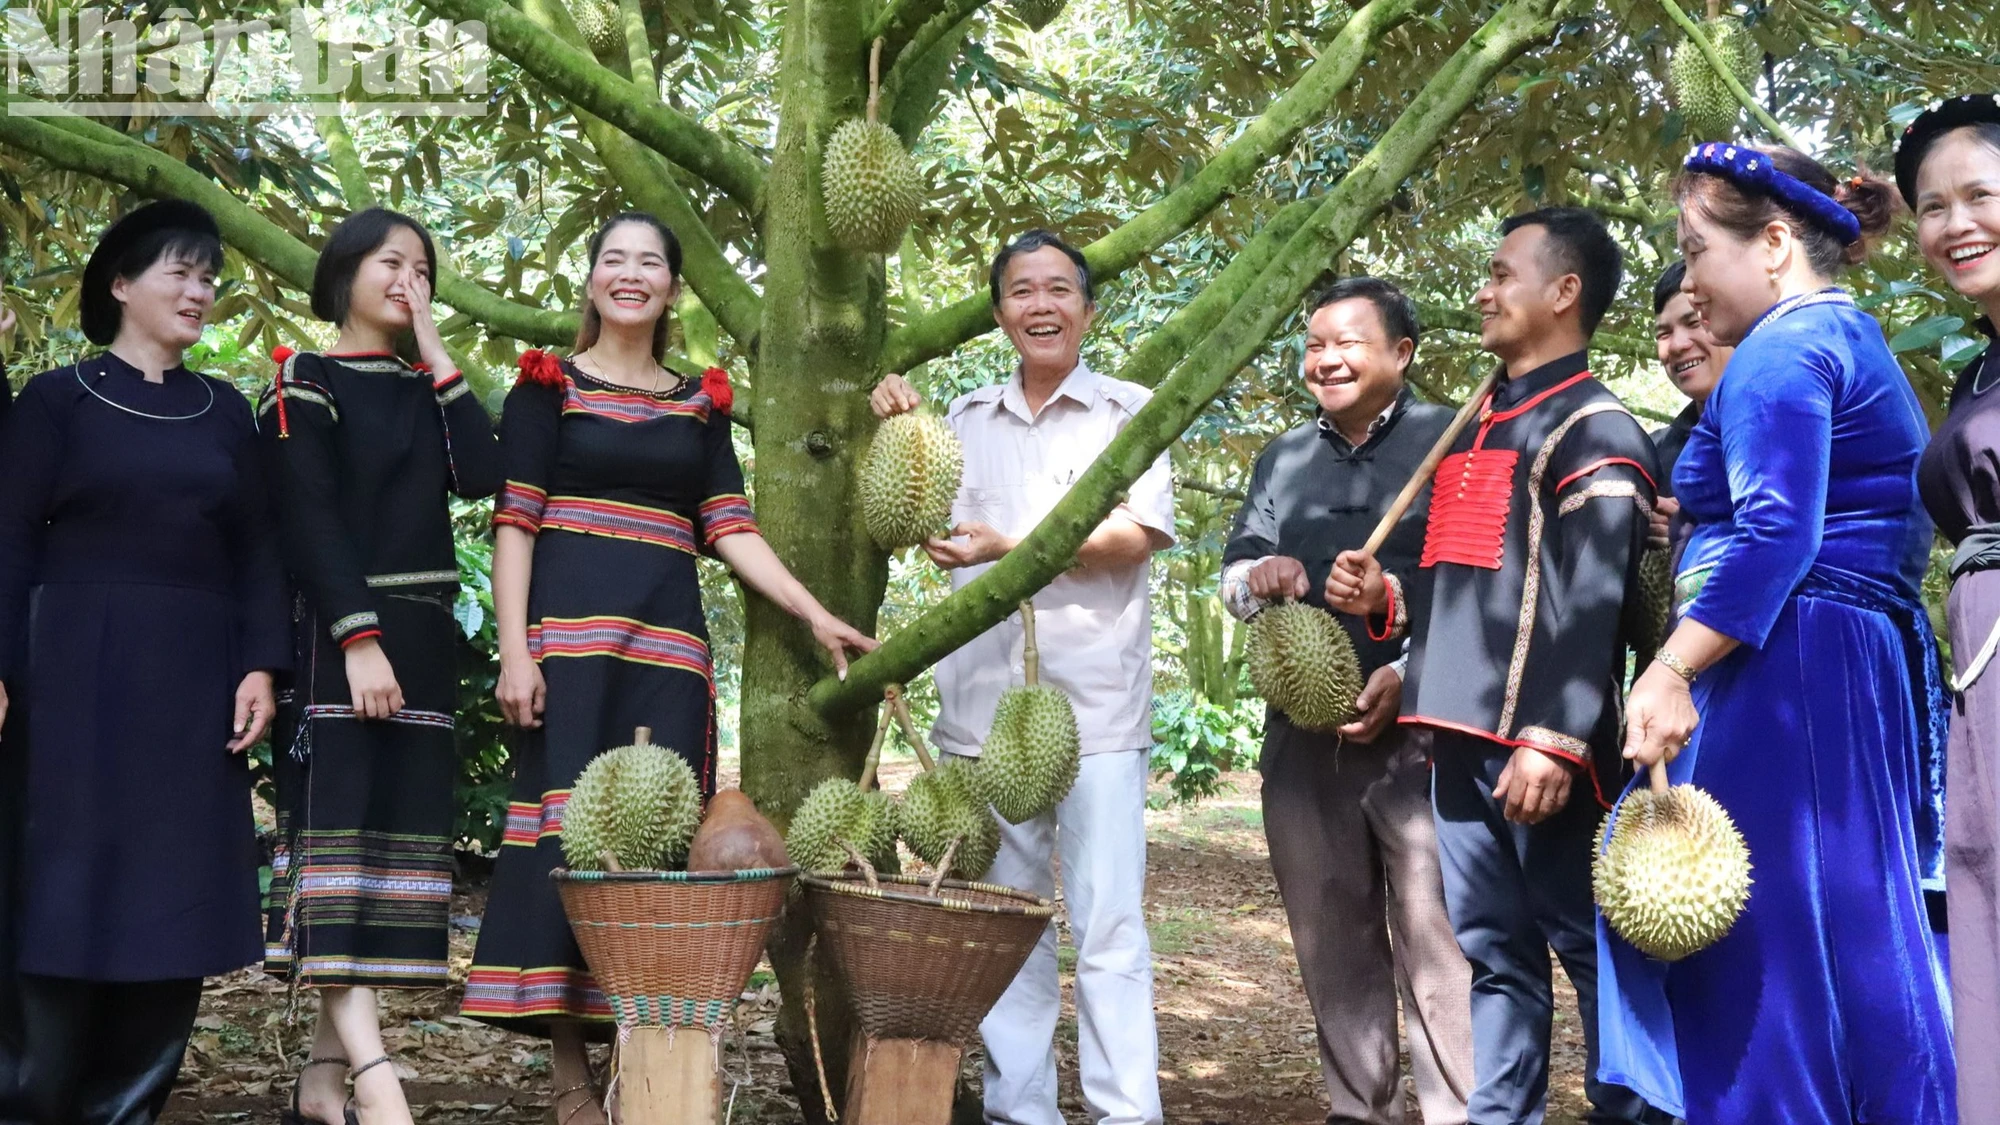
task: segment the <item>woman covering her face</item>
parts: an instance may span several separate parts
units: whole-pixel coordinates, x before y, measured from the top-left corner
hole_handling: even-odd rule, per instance
[[[410,1114],[380,1038],[375,989],[446,986],[457,763],[454,745],[458,578],[448,499],[488,497],[500,487],[500,451],[488,417],[445,351],[430,310],[436,259],[429,234],[409,217],[375,207],[353,214],[332,232],[317,262],[312,311],[340,328],[334,347],[322,354],[280,352],[280,371],[259,406],[287,564],[298,592],[295,672],[273,742],[280,836],[268,903],[266,970],[320,993],[319,1019],[309,1059],[298,1083],[292,1119],[337,1123],[345,1116],[344,1066],[352,1076],[355,1119],[365,1125],[407,1125]],[[397,344],[413,339],[422,366],[401,359]]]
[[[1995,863],[2000,851],[2000,675],[1990,667],[2000,637],[2000,431],[2000,346],[1989,347],[1961,372],[1950,396],[1948,413],[1926,450],[1918,472],[1918,488],[1939,532],[1956,547],[1947,612],[1958,702],[1951,716],[1945,832],[1953,1007],[1959,1061],[1958,1096],[1968,1122],[2000,1121],[2000,896],[1996,896]],[[1991,338],[2000,315],[2000,102],[1983,95],[1951,99],[1920,116],[1905,132],[1895,156],[1899,187],[1915,215],[1918,246],[1933,269],[1984,313],[1979,328]]]
[[[1626,756],[1710,793],[1734,819],[1748,845],[1753,878],[1745,911],[1721,941],[1672,964],[1648,959],[1600,923],[1601,1078],[1632,1086],[1652,1105],[1693,1123],[1870,1121],[1879,1125],[1952,1125],[1956,1120],[1950,1001],[1923,890],[1940,865],[1938,767],[1944,706],[1934,642],[1918,593],[1933,534],[1912,485],[1928,430],[1922,410],[1875,322],[1832,282],[1889,225],[1894,199],[1889,185],[1864,175],[1842,182],[1801,154],[1704,143],[1689,159],[1676,191],[1687,293],[1718,343],[1737,347],[1695,426],[1674,474],[1675,493],[1696,527],[1679,562],[1677,626],[1628,699]]]
[[[186,370],[182,355],[202,337],[224,256],[215,221],[195,204],[165,200],[133,211],[104,231],[84,270],[80,308],[84,335],[107,351],[30,379],[0,434],[0,678],[9,786],[20,786],[19,874],[0,910],[18,942],[12,965],[21,1019],[19,1045],[0,1048],[0,1082],[14,1069],[22,1105],[0,1107],[4,1120],[152,1122],[166,1103],[196,1015],[203,980],[256,962],[257,848],[244,750],[263,737],[275,709],[271,674],[291,665],[283,580],[249,403],[227,382]]]
[[[564,804],[578,774],[597,753],[629,742],[640,725],[691,763],[707,797],[715,787],[716,737],[713,674],[696,564],[699,554],[716,555],[755,591],[805,622],[842,672],[848,649],[872,649],[875,643],[828,613],[784,567],[758,532],[731,439],[729,382],[717,368],[695,381],[662,366],[670,310],[679,291],[680,247],[672,233],[650,214],[617,215],[590,240],[582,326],[569,359],[530,350],[506,403],[501,430],[507,481],[496,507],[493,587],[501,660],[497,697],[507,719],[523,729],[513,751],[516,776],[506,831],[466,991],[464,1014],[552,1039],[556,1120],[601,1125],[600,1095],[591,1088],[584,1047],[585,1028],[607,1033],[610,1010],[586,969],[548,873],[563,863],[559,835]]]

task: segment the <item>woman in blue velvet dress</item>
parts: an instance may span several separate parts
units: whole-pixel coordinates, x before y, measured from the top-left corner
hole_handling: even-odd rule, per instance
[[[1678,625],[1628,701],[1626,755],[1649,769],[1666,760],[1671,781],[1707,789],[1733,817],[1748,843],[1754,878],[1746,911],[1721,941],[1673,965],[1650,960],[1600,925],[1602,1079],[1626,1084],[1693,1125],[1781,1122],[1791,1125],[1950,1125],[1956,1120],[1950,1007],[1941,959],[1927,920],[1922,883],[1938,869],[1943,716],[1936,650],[1917,594],[1933,532],[1916,493],[1915,471],[1928,434],[1923,414],[1876,323],[1830,280],[1866,254],[1864,236],[1887,229],[1893,188],[1864,176],[1840,184],[1808,157],[1712,144],[1696,150],[1678,187],[1687,290],[1718,340],[1738,346],[1673,475],[1677,495],[1698,526],[1677,575]]]

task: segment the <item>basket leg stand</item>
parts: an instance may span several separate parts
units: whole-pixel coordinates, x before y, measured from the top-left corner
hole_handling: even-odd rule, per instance
[[[721,1084],[716,1062],[718,1041],[714,1032],[696,1026],[642,1026],[631,1029],[630,1037],[620,1048],[620,1073],[618,1081],[618,1114],[620,1125],[717,1125],[721,1120]]]
[[[842,1125],[941,1125],[950,1119],[962,1050],[959,1045],[933,1040],[909,1039],[876,1039],[856,1031],[850,1058],[850,1074],[842,1118]]]

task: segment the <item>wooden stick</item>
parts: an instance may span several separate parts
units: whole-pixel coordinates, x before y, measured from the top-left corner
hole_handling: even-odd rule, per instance
[[[865,793],[877,787],[877,775],[880,753],[884,745],[891,721],[892,709],[885,705],[880,709],[877,727],[865,761],[863,771],[857,785]]]
[[[1423,488],[1428,484],[1462,432],[1480,412],[1498,379],[1499,371],[1497,367],[1479,385],[1438,440],[1385,513],[1362,548],[1361,553],[1371,556],[1376,554]]]
[[[924,771],[929,772],[936,767],[924,739],[916,727],[901,686],[891,684],[885,690],[885,694],[897,719],[904,737],[916,754]]]

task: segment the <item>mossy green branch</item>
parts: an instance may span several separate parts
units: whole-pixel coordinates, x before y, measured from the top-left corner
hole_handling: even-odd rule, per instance
[[[659,103],[637,84],[598,63],[593,56],[543,29],[505,0],[421,0],[427,9],[451,20],[484,22],[489,47],[509,58],[544,85],[547,90],[604,119],[673,162],[706,180],[755,215],[764,173],[762,162],[743,146],[717,135],[687,116]]]
[[[951,32],[990,1],[986,0],[899,0],[863,36],[869,42],[878,36],[884,39],[884,62],[883,87],[886,96],[893,100],[911,70],[927,54],[950,36]]]
[[[1510,0],[1439,68],[1377,144],[1305,219],[1268,266],[1253,278],[1239,276],[1229,311],[1201,340],[1050,513],[1007,556],[850,667],[846,680],[824,678],[812,688],[808,701],[824,715],[850,711],[879,698],[884,685],[907,680],[995,624],[1073,563],[1077,549],[1146,468],[1180,436],[1298,303],[1327,260],[1375,219],[1403,180],[1412,175],[1503,67],[1554,32],[1553,0]]]
[[[1768,113],[1748,91],[1724,61],[1699,25],[1673,0],[1659,0],[1662,6],[1672,21],[1679,26],[1712,70],[1743,108],[1747,110],[1770,135],[1786,146],[1802,151],[1803,147],[1795,135]]]
[[[1108,280],[1141,261],[1147,255],[1195,225],[1295,140],[1303,129],[1323,119],[1371,56],[1379,39],[1409,16],[1415,0],[1373,0],[1352,14],[1332,41],[1279,99],[1219,152],[1194,176],[1129,221],[1083,249],[1096,280]],[[885,344],[880,370],[899,372],[944,354],[994,327],[989,297],[982,291],[939,310],[893,333]]]

